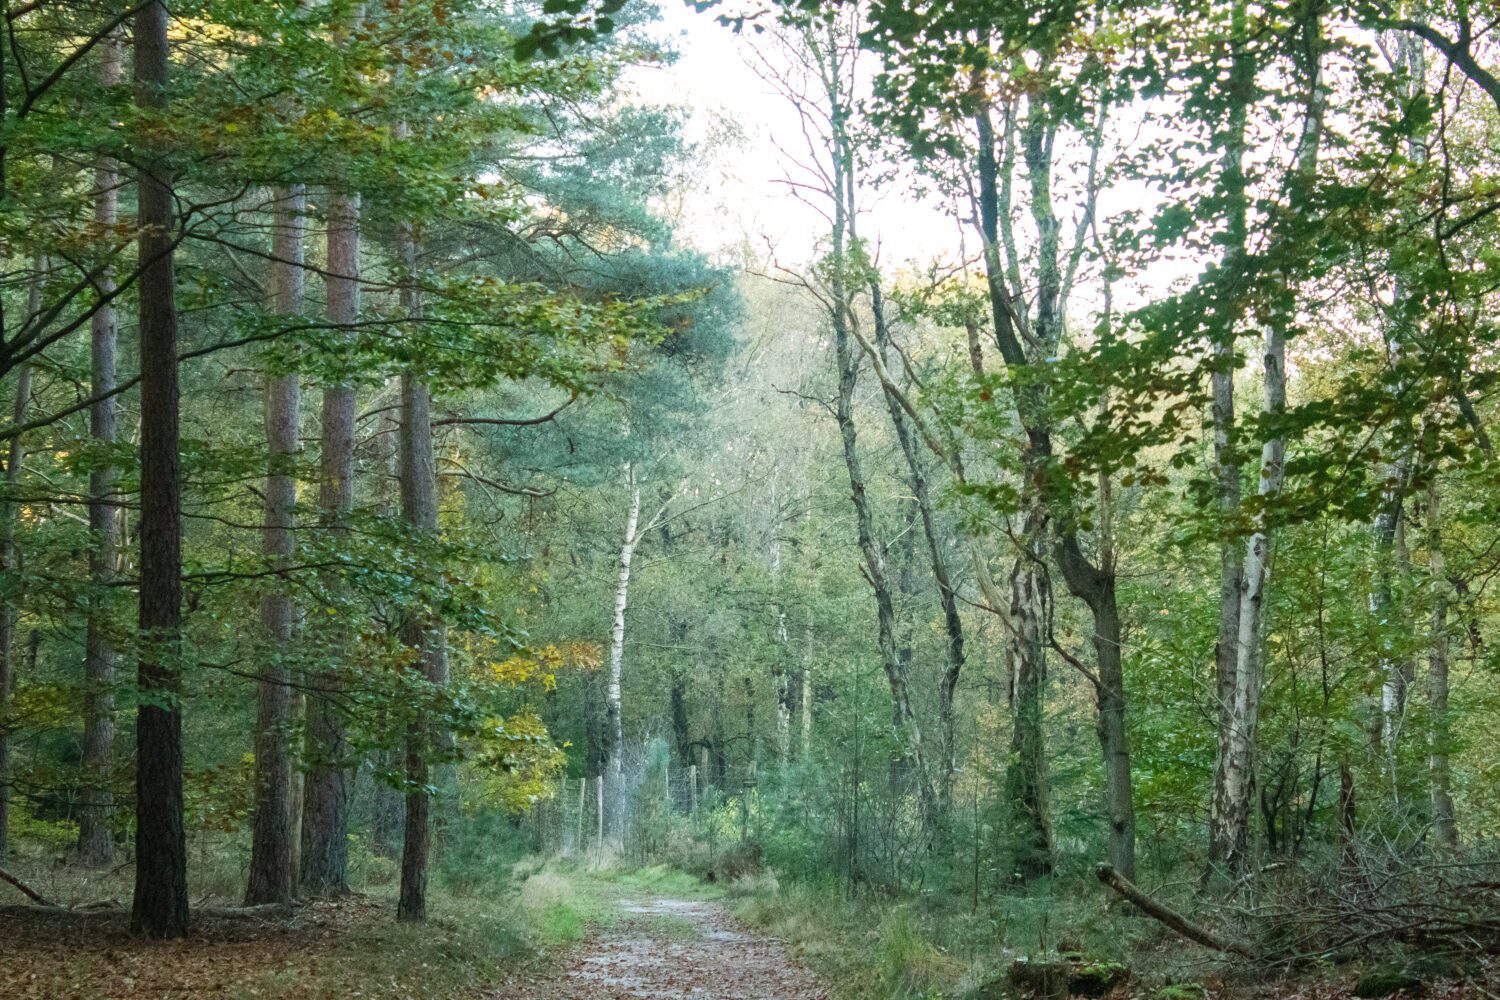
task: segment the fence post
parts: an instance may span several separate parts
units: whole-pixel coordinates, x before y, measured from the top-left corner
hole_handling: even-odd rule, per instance
[[[595,779],[596,786],[597,842],[598,856],[602,861],[604,832],[604,776],[601,772]]]
[[[696,813],[698,806],[698,769],[696,764],[691,764],[688,769],[689,787],[689,812]]]
[[[575,840],[575,849],[580,855],[585,851],[584,832],[584,823],[586,811],[586,801],[585,797],[587,781],[587,775],[580,777],[578,793],[578,799]]]

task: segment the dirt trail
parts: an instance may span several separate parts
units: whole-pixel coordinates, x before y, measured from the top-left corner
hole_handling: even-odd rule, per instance
[[[580,945],[562,968],[544,979],[493,994],[494,1000],[598,1000],[621,998],[652,998],[656,1000],[821,1000],[829,994],[810,972],[796,963],[778,941],[752,934],[718,903],[664,898],[620,901],[627,918]]]

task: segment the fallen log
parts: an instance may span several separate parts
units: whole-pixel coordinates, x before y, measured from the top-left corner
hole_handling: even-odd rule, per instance
[[[1184,917],[1163,904],[1152,899],[1109,865],[1101,863],[1096,870],[1097,877],[1107,886],[1147,915],[1163,924],[1187,940],[1220,952],[1252,959],[1259,957],[1252,949],[1242,943],[1225,939],[1190,922]]]
[[[113,903],[94,903],[77,906],[63,906],[48,902],[27,905],[13,904],[0,904],[0,916],[51,916],[89,919],[129,916],[130,908]],[[290,917],[295,914],[295,907],[280,903],[268,903],[249,906],[225,907],[192,907],[190,913],[191,918],[208,919],[274,918],[279,916]]]
[[[10,873],[0,868],[0,879],[12,885],[39,906],[55,906],[50,901]]]

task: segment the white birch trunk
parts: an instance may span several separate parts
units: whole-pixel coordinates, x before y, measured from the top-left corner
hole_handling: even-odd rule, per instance
[[[621,685],[625,624],[632,559],[637,540],[640,505],[640,489],[631,464],[626,462],[624,472],[629,496],[626,529],[618,563],[618,576],[614,605],[609,662],[610,671],[607,692],[607,719],[610,744],[607,770],[609,775],[609,812],[612,831],[616,837],[621,836],[624,812],[622,770],[623,737]]]

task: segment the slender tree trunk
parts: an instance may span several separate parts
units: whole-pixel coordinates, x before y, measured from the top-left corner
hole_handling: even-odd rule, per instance
[[[854,403],[860,360],[854,348],[850,325],[854,321],[851,305],[853,295],[845,276],[854,187],[852,147],[845,130],[846,107],[835,74],[830,74],[829,98],[832,117],[831,146],[834,218],[832,234],[832,301],[830,312],[834,335],[838,381],[836,415],[856,518],[857,538],[863,561],[863,571],[874,592],[877,614],[877,641],[891,694],[893,730],[904,742],[904,752],[915,774],[924,826],[935,820],[936,805],[921,730],[911,702],[909,674],[897,644],[895,615],[887,559],[874,534],[874,520],[859,459]]]
[[[420,710],[409,734],[405,765],[407,788],[400,890],[397,917],[403,921],[424,921],[431,837],[429,754],[442,737],[434,740],[430,722]],[[438,531],[438,508],[429,391],[425,383],[408,372],[401,379],[400,474],[402,516],[419,538],[435,538]],[[446,624],[432,611],[409,615],[402,627],[402,642],[419,653],[423,676],[430,685],[446,685],[448,675]],[[398,238],[398,253],[406,276],[400,293],[405,314],[416,319],[421,314],[416,285],[416,239],[413,231],[404,225]]]
[[[810,618],[804,633],[804,646],[800,673],[801,691],[800,697],[801,727],[801,754],[805,760],[811,756],[813,725],[812,701],[813,697],[812,677],[813,663],[813,626]]]
[[[1390,436],[1394,456],[1387,467],[1385,491],[1373,525],[1376,580],[1369,596],[1369,610],[1376,627],[1384,632],[1378,670],[1381,686],[1380,716],[1371,734],[1385,753],[1391,786],[1398,799],[1403,791],[1397,752],[1416,667],[1408,656],[1391,654],[1385,636],[1406,631],[1403,624],[1389,621],[1396,611],[1391,577],[1404,562],[1405,548],[1401,543],[1403,510],[1411,477],[1413,458],[1409,426],[1398,426]],[[1400,274],[1394,282],[1391,327],[1388,348],[1389,364],[1399,372],[1394,395],[1402,395],[1405,378],[1399,373],[1405,361],[1412,327],[1410,288]],[[1404,73],[1403,87],[1407,101],[1419,101],[1425,94],[1425,53],[1422,40],[1403,34],[1396,39],[1397,71]],[[1422,135],[1408,136],[1405,152],[1415,165],[1426,163],[1427,151]]]
[[[1256,741],[1263,676],[1264,626],[1273,534],[1263,512],[1256,515],[1256,527],[1246,544],[1240,604],[1235,669],[1226,747],[1221,751],[1222,767],[1218,792],[1223,797],[1222,821],[1228,841],[1222,862],[1236,875],[1245,870],[1250,860],[1249,823],[1255,792]],[[1265,330],[1264,372],[1266,414],[1276,416],[1286,408],[1285,344],[1279,324],[1272,323]],[[1284,480],[1285,439],[1273,434],[1264,441],[1260,466],[1261,496],[1266,501],[1280,493]]]
[[[1430,584],[1433,589],[1430,648],[1428,659],[1428,693],[1431,718],[1431,745],[1429,753],[1429,782],[1435,840],[1441,847],[1455,849],[1459,840],[1452,795],[1449,756],[1451,729],[1449,714],[1449,680],[1448,587],[1441,521],[1441,494],[1438,482],[1434,477],[1427,490],[1427,524]]]
[[[778,608],[776,629],[777,649],[777,664],[775,674],[777,705],[776,730],[778,763],[784,772],[791,760],[791,727],[794,705],[793,673],[788,662],[790,657],[787,623],[787,616],[784,609]]]
[[[260,614],[265,656],[258,685],[259,700],[255,739],[256,791],[249,879],[245,897],[246,905],[291,902],[295,889],[294,853],[293,764],[290,746],[293,701],[288,663],[297,612],[284,576],[294,555],[294,513],[297,486],[293,466],[299,448],[300,388],[297,374],[269,376],[265,384],[264,417],[268,456],[264,509],[264,551],[278,578],[260,600]],[[271,268],[273,310],[289,316],[301,312],[304,295],[304,229],[305,195],[300,185],[277,190]]]
[[[1284,485],[1286,440],[1274,427],[1286,408],[1286,355],[1285,332],[1287,306],[1277,304],[1263,321],[1263,356],[1264,410],[1270,429],[1262,442],[1259,484],[1260,503],[1245,550],[1240,591],[1234,673],[1227,725],[1221,724],[1227,744],[1221,745],[1216,775],[1211,848],[1217,845],[1218,856],[1210,859],[1236,877],[1249,867],[1251,850],[1249,827],[1256,782],[1256,743],[1264,668],[1266,600],[1269,586],[1273,533],[1267,512]],[[1316,174],[1323,119],[1321,14],[1310,7],[1301,28],[1304,50],[1305,113],[1296,169],[1305,181]],[[1302,195],[1294,193],[1291,207],[1295,211],[1302,209]],[[1236,17],[1243,17],[1243,8],[1237,8]]]
[[[84,725],[81,752],[81,794],[77,851],[81,864],[99,869],[113,865],[115,854],[111,817],[113,806],[111,781],[115,702],[113,690],[117,657],[108,635],[105,596],[115,575],[120,541],[120,509],[114,496],[116,472],[107,452],[116,440],[116,399],[108,395],[116,385],[117,316],[113,305],[101,305],[91,319],[91,393],[97,400],[90,409],[90,436],[105,454],[90,472],[89,521],[93,543],[88,560],[91,586],[86,625],[84,668]],[[120,177],[115,162],[105,158],[95,171],[94,223],[104,234],[117,223]],[[103,42],[98,76],[101,87],[111,89],[121,82],[123,57],[120,39],[116,35]],[[97,281],[101,296],[115,291],[114,270],[106,269]]]
[[[300,882],[302,891],[315,896],[347,893],[347,844],[349,772],[343,718],[334,700],[342,685],[339,667],[349,648],[348,631],[335,624],[325,653],[331,668],[317,673],[307,705],[308,764],[303,811]],[[357,395],[351,384],[325,386],[322,399],[319,507],[323,524],[337,539],[347,537],[345,522],[354,504],[354,431]],[[332,192],[328,209],[327,264],[327,313],[330,324],[350,330],[359,318],[359,195]],[[328,588],[341,587],[337,574],[324,580]]]
[[[946,816],[950,808],[957,763],[954,700],[966,657],[964,632],[955,589],[936,521],[935,508],[921,456],[921,447],[909,424],[902,402],[893,389],[882,380],[883,395],[906,464],[908,476],[922,525],[932,575],[938,591],[944,621],[946,662],[938,684],[938,695],[940,771],[937,788],[937,803],[940,814]],[[886,351],[890,340],[881,287],[877,278],[871,282],[871,302],[875,328],[877,350]]]
[[[143,644],[138,670],[136,798],[136,872],[131,925],[135,933],[158,938],[179,938],[188,932],[188,907],[182,775],[182,725],[180,695],[181,556],[181,492],[177,326],[174,271],[175,223],[171,176],[161,150],[142,149],[138,201],[140,274],[138,278],[141,436],[140,493],[139,623]],[[163,0],[152,0],[140,8],[134,19],[134,76],[137,106],[150,116],[167,110],[169,69],[168,10]]]
[[[1241,723],[1236,714],[1237,667],[1240,657],[1240,620],[1244,582],[1244,548],[1235,529],[1241,513],[1241,472],[1235,437],[1235,328],[1232,323],[1220,331],[1214,346],[1214,371],[1212,377],[1212,410],[1218,505],[1224,536],[1220,544],[1219,618],[1215,655],[1215,687],[1217,719],[1215,778],[1210,804],[1208,865],[1204,874],[1207,879],[1216,869],[1225,868],[1230,875],[1244,857],[1249,790],[1240,786],[1232,754],[1237,742],[1236,729]],[[1245,3],[1237,0],[1231,11],[1231,62],[1229,70],[1230,109],[1220,178],[1228,204],[1225,261],[1227,273],[1242,271],[1247,257],[1248,206],[1244,160],[1246,154],[1248,111],[1254,83],[1253,59],[1247,49],[1248,22]]]
[[[608,823],[611,833],[617,840],[623,836],[624,798],[622,759],[624,747],[622,718],[621,685],[626,613],[632,560],[637,539],[640,508],[640,489],[631,464],[627,462],[624,471],[629,498],[625,534],[618,561],[618,573],[612,621],[606,711],[609,746],[607,762],[608,806]]]
[[[375,460],[377,471],[375,479],[375,506],[382,517],[399,516],[399,460],[400,422],[398,408],[387,408],[380,415]],[[371,834],[373,849],[384,857],[399,859],[404,841],[405,796],[397,787],[386,781],[376,781],[373,786],[372,823]],[[389,774],[402,774],[404,770],[404,751],[383,750],[378,753],[372,763]],[[399,400],[399,385],[394,383],[387,387],[395,389],[394,394]]]

